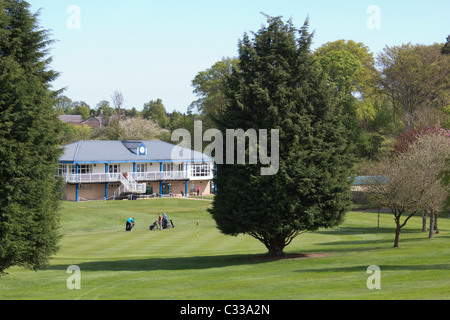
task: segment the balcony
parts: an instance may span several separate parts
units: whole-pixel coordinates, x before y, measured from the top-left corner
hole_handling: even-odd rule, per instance
[[[213,179],[213,171],[209,168],[198,168],[187,171],[165,171],[143,172],[113,173],[99,173],[77,174],[60,174],[65,182],[71,184],[77,184],[84,183],[82,184],[101,183],[119,183],[124,178],[138,182],[163,181],[186,180],[209,180]]]
[[[90,174],[68,174],[62,177],[65,179],[66,183],[76,184],[77,183],[99,183],[116,182],[120,182],[120,178],[121,174],[119,173],[94,173]]]
[[[150,181],[173,180],[189,180],[190,178],[189,172],[183,171],[169,171],[165,172],[161,171],[157,171],[153,172],[132,172],[126,173],[123,175],[129,179],[133,179],[136,181]],[[108,183],[121,182],[122,173],[92,173],[90,174],[69,174],[62,176],[66,183],[75,184],[81,183],[85,184],[92,183]]]
[[[150,181],[173,180],[189,180],[190,178],[189,173],[185,171],[157,171],[153,172],[132,172],[127,174],[134,179],[136,181]]]

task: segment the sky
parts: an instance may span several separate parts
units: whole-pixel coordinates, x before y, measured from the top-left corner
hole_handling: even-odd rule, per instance
[[[28,0],[34,13],[40,9],[39,19],[40,27],[49,31],[52,39],[56,40],[48,54],[54,59],[50,67],[61,74],[53,84],[54,89],[65,88],[64,95],[75,101],[85,101],[93,110],[101,100],[112,101],[111,96],[116,91],[123,93],[125,108],[141,110],[145,104],[152,100],[161,99],[168,112],[177,111],[184,113],[192,102],[198,99],[193,92],[192,81],[198,73],[207,69],[223,57],[238,57],[238,41],[247,33],[257,32],[267,20],[262,13],[272,16],[282,16],[285,20],[292,19],[294,25],[299,29],[309,17],[310,31],[314,31],[312,50],[330,41],[342,39],[363,42],[376,57],[386,46],[402,45],[406,43],[423,44],[443,43],[450,32],[450,0],[407,0],[344,0],[340,1],[326,0],[305,1],[301,0],[229,0],[225,1],[207,0],[180,1],[176,0]]]

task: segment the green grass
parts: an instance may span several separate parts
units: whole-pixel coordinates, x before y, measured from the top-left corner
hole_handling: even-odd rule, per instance
[[[301,235],[286,249],[286,253],[323,254],[314,258],[275,260],[260,258],[266,251],[264,246],[249,236],[230,237],[220,234],[207,211],[210,200],[153,199],[144,201],[123,201],[76,203],[62,203],[61,231],[64,235],[60,250],[47,270],[36,272],[17,267],[8,270],[9,274],[0,279],[0,299],[84,299],[170,299],[174,300],[265,299],[279,300],[306,299],[450,299],[450,219],[443,215],[438,222],[442,232],[433,239],[428,239],[426,234],[421,232],[421,217],[414,217],[405,228],[400,240],[400,248],[393,248],[394,234],[394,222],[391,213],[382,213],[380,219],[380,228],[377,228],[377,212],[350,212],[340,227]],[[378,265],[381,269],[381,290],[369,290],[365,284],[369,276],[366,272],[369,265]],[[81,290],[68,290],[66,283],[69,276],[66,272],[69,265],[78,265],[81,270]],[[175,225],[175,229],[151,231],[148,228],[164,210]],[[131,232],[125,232],[125,220],[130,217],[136,217],[136,228]]]

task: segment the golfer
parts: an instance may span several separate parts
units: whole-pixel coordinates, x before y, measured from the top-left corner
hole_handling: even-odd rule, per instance
[[[167,229],[168,227],[168,219],[166,213],[163,212],[163,221],[162,219],[163,225],[163,229]]]
[[[126,231],[131,231],[135,224],[134,221],[136,220],[133,218],[129,218],[126,223]]]

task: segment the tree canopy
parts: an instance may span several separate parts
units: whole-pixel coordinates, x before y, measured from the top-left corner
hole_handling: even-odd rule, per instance
[[[360,42],[356,42],[352,40],[340,40],[326,43],[320,46],[314,53],[321,61],[322,66],[327,70],[331,71],[329,73],[340,88],[345,89],[345,93],[357,93],[361,96],[369,96],[374,93],[374,81],[376,80],[378,73],[375,67],[375,59],[367,46]]]
[[[260,175],[261,164],[232,165],[232,164],[217,165],[217,191],[211,211],[212,215],[221,231],[229,235],[248,234],[261,241],[272,255],[281,255],[285,247],[301,232],[333,227],[342,222],[350,204],[350,189],[349,170],[351,163],[345,130],[333,91],[328,85],[327,79],[310,50],[312,35],[308,33],[308,22],[297,30],[290,20],[285,24],[280,17],[268,17],[267,24],[254,34],[253,40],[246,33],[239,43],[239,63],[226,80],[227,107],[218,119],[222,133],[229,129],[274,129],[279,130],[279,172],[273,175]],[[247,144],[246,155],[250,151]],[[269,137],[267,143],[273,142]]]
[[[206,128],[213,128],[221,112],[223,112],[226,105],[226,98],[224,94],[225,84],[226,77],[230,75],[233,68],[238,68],[238,59],[224,58],[222,60],[217,62],[210,68],[204,71],[198,73],[192,82],[192,86],[194,87],[194,92],[199,98],[190,105],[189,110],[196,110],[202,116],[203,124]]]
[[[386,47],[382,53],[378,56],[378,63],[381,69],[380,85],[383,92],[388,98],[395,110],[402,109],[403,113],[403,121],[406,129],[410,129],[417,125],[432,125],[436,123],[437,119],[442,118],[443,108],[450,103],[449,97],[450,83],[450,56],[441,54],[439,45],[424,46],[426,45],[413,45],[409,43],[400,46]]]
[[[58,74],[49,68],[50,60],[47,56],[47,49],[50,42],[47,31],[40,29],[36,14],[31,14],[28,2],[17,0],[0,1],[0,177],[0,252],[0,273],[12,266],[24,266],[37,270],[46,267],[50,258],[58,249],[58,207],[60,182],[53,177],[61,150],[57,149],[60,125],[53,107],[55,93],[50,90],[50,83]]]
[[[166,110],[161,99],[157,99],[156,101],[152,100],[144,105],[142,113],[142,117],[145,119],[151,119],[155,121],[159,124],[160,127],[164,128],[168,126],[169,122],[169,120],[166,114]]]

